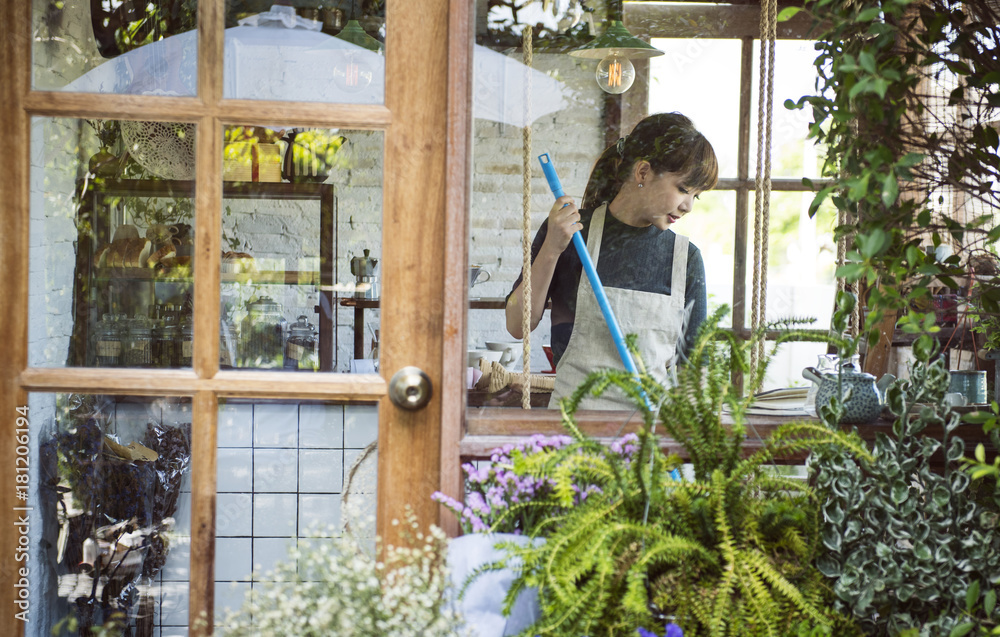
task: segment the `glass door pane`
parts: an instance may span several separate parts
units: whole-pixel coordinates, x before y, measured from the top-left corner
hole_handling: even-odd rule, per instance
[[[227,611],[238,611],[252,588],[252,571],[267,581],[278,562],[295,566],[289,550],[298,545],[325,543],[348,533],[373,555],[374,551],[378,421],[377,408],[373,405],[286,401],[231,400],[220,403],[218,423],[218,468],[216,520],[215,616],[217,625],[223,623]]]
[[[77,366],[96,367],[170,368],[191,367],[193,301],[194,185],[194,124],[168,122],[34,118],[31,144],[38,160],[32,167],[30,282],[34,297],[29,305],[29,365],[48,367]]]
[[[17,528],[29,546],[20,565],[27,568],[29,622],[26,635],[44,635],[65,633],[72,620],[82,635],[113,623],[118,631],[130,634],[186,634],[190,569],[191,521],[191,404],[187,399],[98,395],[34,393],[20,410],[16,424],[19,438],[18,458],[24,459],[26,481],[17,485],[25,506],[14,513],[25,523]]]
[[[197,88],[197,0],[125,0],[93,2],[52,2],[48,0],[33,0],[33,48],[32,87],[37,90],[58,90],[79,92],[147,95],[193,96]]]
[[[375,373],[378,368],[382,242],[382,132],[282,126],[267,128],[232,125],[225,130],[224,151],[221,280],[220,366],[224,368]]]
[[[385,82],[385,1],[369,2],[351,1],[294,7],[275,3],[228,2],[225,39],[224,97],[235,99],[274,100],[333,103],[384,104]]]

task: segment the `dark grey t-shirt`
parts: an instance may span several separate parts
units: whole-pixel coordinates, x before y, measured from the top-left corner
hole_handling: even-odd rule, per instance
[[[675,234],[672,230],[660,230],[653,226],[639,228],[622,223],[607,212],[597,270],[604,286],[670,295]],[[678,345],[679,352],[686,358],[697,331],[707,314],[707,299],[703,259],[697,247],[691,242],[688,251],[685,303],[688,312],[682,340]],[[551,301],[554,313],[565,316],[574,316],[578,288],[583,266],[571,243],[559,257],[547,297]],[[565,350],[573,329],[573,322],[552,325],[551,342],[554,361],[558,362]],[[532,263],[539,252],[547,233],[547,219],[541,225],[532,243]],[[582,236],[586,243],[593,210],[581,210]],[[520,275],[513,284],[512,293],[523,280]]]

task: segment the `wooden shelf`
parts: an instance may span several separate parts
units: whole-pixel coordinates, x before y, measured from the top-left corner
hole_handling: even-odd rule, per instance
[[[125,267],[121,268],[104,268],[97,270],[95,280],[100,281],[119,280],[169,282],[189,282],[193,279],[191,268],[187,266],[169,269]],[[302,271],[286,270],[284,271],[263,271],[248,273],[221,273],[221,282],[226,283],[248,283],[294,285],[320,285],[320,273],[316,271]]]

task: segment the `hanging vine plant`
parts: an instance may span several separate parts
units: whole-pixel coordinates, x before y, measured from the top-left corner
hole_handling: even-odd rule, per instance
[[[815,18],[817,92],[785,105],[789,109],[812,109],[809,136],[825,149],[824,174],[833,183],[819,190],[810,207],[811,215],[829,198],[842,216],[836,236],[848,238],[847,260],[837,272],[849,282],[859,281],[867,291],[868,326],[875,326],[887,312],[899,312],[901,328],[913,332],[934,331],[934,313],[918,309],[930,307],[930,286],[942,284],[959,289],[969,251],[993,245],[1000,236],[1000,228],[992,212],[1000,203],[1000,164],[996,126],[1000,116],[1000,25],[996,4],[990,0],[856,0],[808,0],[803,7],[785,9],[778,18],[782,21],[803,10]],[[986,312],[1000,312],[1000,287],[982,292],[981,305]],[[949,257],[946,250],[929,250],[943,244],[952,249]]]

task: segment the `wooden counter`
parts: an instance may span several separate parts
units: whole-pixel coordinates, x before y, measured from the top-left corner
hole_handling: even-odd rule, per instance
[[[477,407],[469,406],[466,413],[465,434],[460,443],[460,454],[463,460],[488,458],[492,449],[508,443],[514,443],[533,434],[558,435],[567,433],[548,409],[523,410],[515,407]],[[641,423],[639,416],[622,411],[588,411],[578,415],[578,422],[582,431],[598,439],[610,439],[639,430]],[[746,417],[746,440],[744,444],[745,456],[762,448],[764,440],[783,424],[791,422],[812,421],[817,420],[801,417],[751,415]],[[965,455],[971,457],[977,444],[984,443],[991,454],[997,452],[979,424],[962,424],[956,432],[966,443]],[[856,427],[861,438],[871,443],[879,433],[891,434],[892,420],[882,420],[869,424],[846,426]],[[661,438],[661,447],[665,452],[676,454],[686,461],[690,459],[684,447],[671,438]],[[804,451],[774,460],[775,464],[803,464],[809,453]],[[943,427],[929,427],[924,434],[940,440],[943,434]],[[934,455],[937,460],[936,466],[943,466],[941,451]]]

